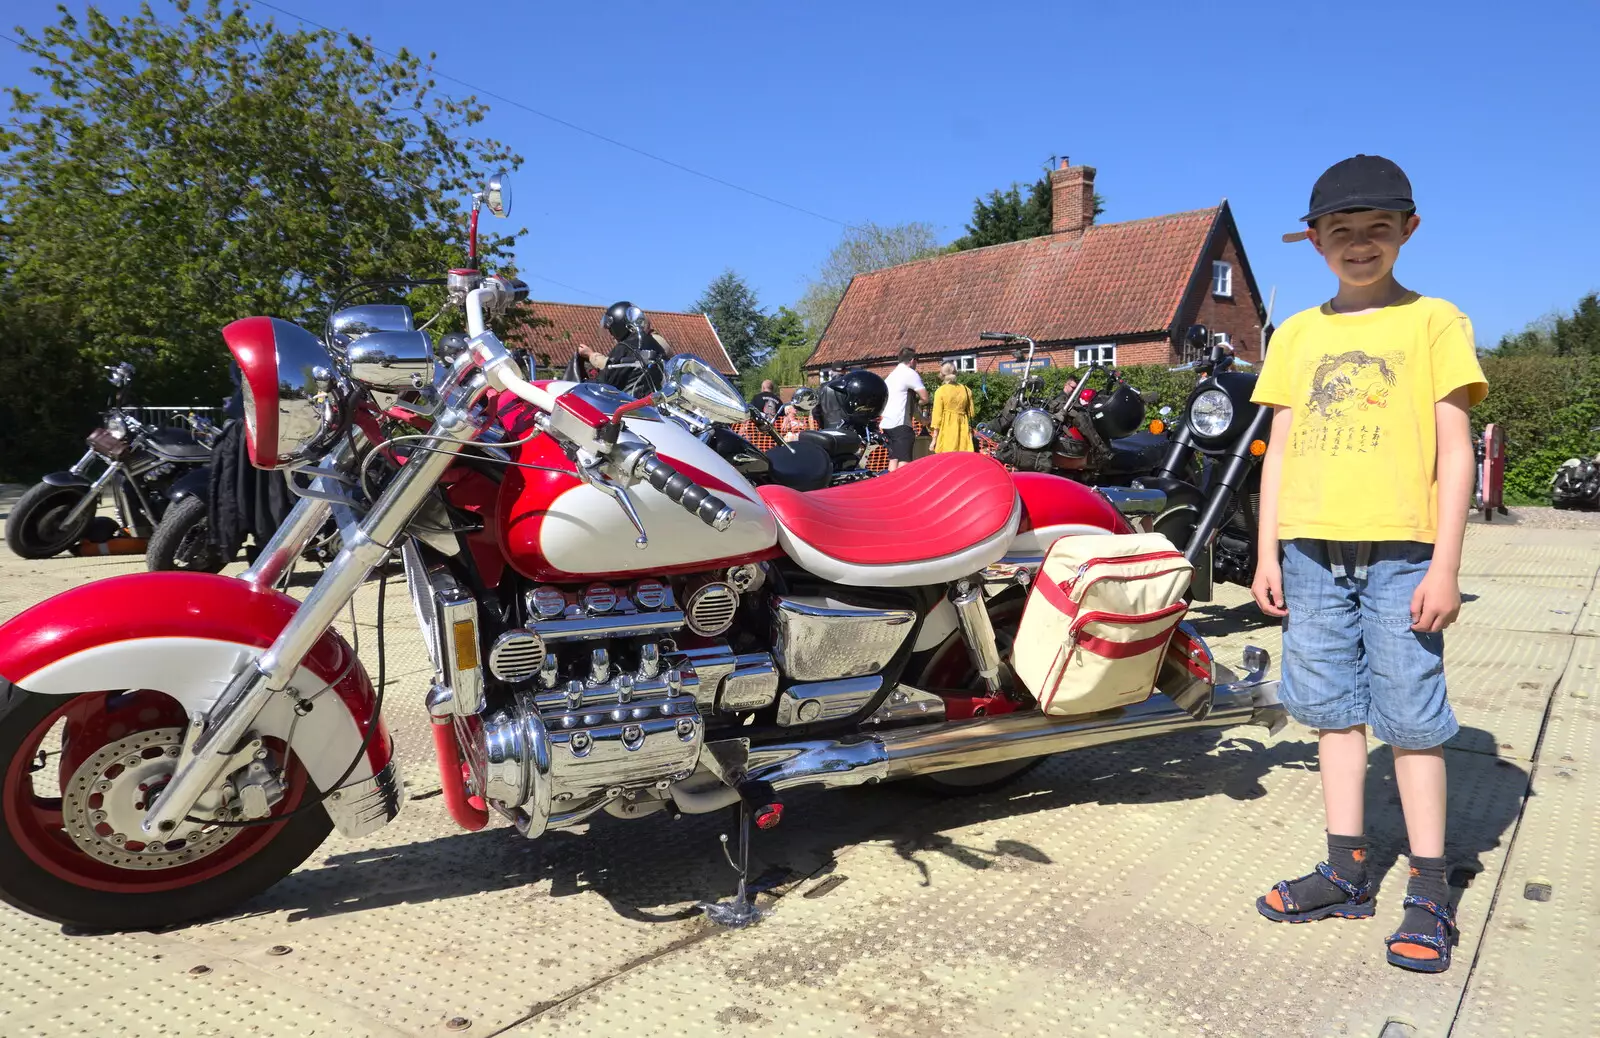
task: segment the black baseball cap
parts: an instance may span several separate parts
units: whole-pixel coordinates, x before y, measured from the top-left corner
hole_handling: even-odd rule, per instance
[[[1415,209],[1410,181],[1397,164],[1383,157],[1359,154],[1330,166],[1317,180],[1312,190],[1308,212],[1300,219],[1308,225],[1329,213],[1368,210],[1407,212]],[[1308,232],[1303,230],[1283,235],[1283,242],[1293,242],[1307,239]]]

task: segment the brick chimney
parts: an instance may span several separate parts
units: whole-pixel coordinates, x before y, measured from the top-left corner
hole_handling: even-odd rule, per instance
[[[1086,166],[1069,166],[1067,157],[1060,159],[1060,167],[1049,173],[1052,192],[1052,218],[1051,233],[1056,234],[1082,234],[1094,221],[1094,181],[1096,169]]]

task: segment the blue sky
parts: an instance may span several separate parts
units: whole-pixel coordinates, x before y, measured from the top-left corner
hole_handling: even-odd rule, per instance
[[[961,234],[975,195],[1035,176],[1052,154],[1096,166],[1108,222],[1231,202],[1262,290],[1277,286],[1277,320],[1330,294],[1331,276],[1308,246],[1278,242],[1304,210],[1312,181],[1330,162],[1362,150],[1395,158],[1411,176],[1425,223],[1400,262],[1406,284],[1453,300],[1473,318],[1484,343],[1600,287],[1600,90],[1592,76],[1600,6],[1590,0],[1516,3],[1115,3],[778,3],[773,1],[444,4],[415,0],[284,0],[282,6],[319,22],[368,34],[382,48],[436,49],[439,69],[569,121],[840,222],[926,220],[947,240]],[[627,297],[650,309],[684,308],[725,267],[745,275],[768,308],[794,301],[842,231],[839,224],[772,204],[643,158],[502,104],[486,126],[527,158],[516,180],[516,224],[529,228],[516,253],[538,297],[592,303]],[[11,0],[3,22],[36,28],[53,19],[53,0]],[[25,60],[0,42],[0,85],[21,82]],[[115,0],[99,6],[115,14],[135,5]]]

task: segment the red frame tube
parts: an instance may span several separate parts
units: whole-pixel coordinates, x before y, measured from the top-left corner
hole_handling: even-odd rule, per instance
[[[431,724],[435,749],[440,771],[442,793],[448,813],[465,830],[478,831],[487,824],[488,816],[487,809],[479,798],[469,796],[464,777],[463,763],[453,724]]]

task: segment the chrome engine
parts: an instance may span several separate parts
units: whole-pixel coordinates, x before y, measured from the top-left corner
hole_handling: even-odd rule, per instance
[[[413,601],[437,672],[427,701],[435,724],[453,726],[464,752],[471,789],[530,836],[580,823],[602,809],[631,818],[666,806],[669,788],[692,777],[700,766],[709,721],[739,724],[752,712],[773,708],[769,720],[787,727],[842,720],[865,710],[883,694],[883,672],[916,626],[912,610],[867,608],[829,599],[770,596],[770,651],[735,653],[721,636],[731,628],[743,599],[760,592],[765,579],[758,567],[744,566],[692,579],[676,589],[664,580],[644,579],[624,587],[595,582],[579,589],[544,585],[528,589],[518,604],[523,625],[486,638],[479,630],[479,604],[446,565],[426,566],[417,545],[409,544],[404,553]]]

